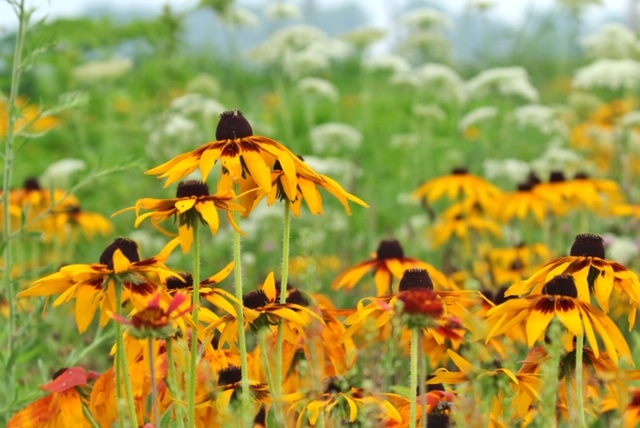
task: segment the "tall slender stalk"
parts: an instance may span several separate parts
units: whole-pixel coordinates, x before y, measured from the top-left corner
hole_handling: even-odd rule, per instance
[[[586,427],[586,423],[584,409],[583,377],[583,361],[584,339],[584,335],[578,335],[576,346],[576,357],[575,374],[576,392],[577,412],[576,423],[577,421],[577,426],[581,428]]]
[[[263,328],[258,333],[258,338],[260,346],[261,355],[268,382],[271,395],[274,397],[276,396],[275,388],[276,388],[270,368],[266,337],[272,330]],[[284,426],[285,422],[284,414],[282,412],[282,407],[278,404],[274,402],[275,408],[276,423],[280,426]]]
[[[194,236],[193,241],[193,296],[192,300],[193,310],[193,318],[194,326],[191,337],[191,349],[189,367],[188,393],[187,397],[188,407],[188,422],[190,427],[195,428],[196,424],[196,397],[197,371],[198,349],[198,330],[199,320],[200,292],[199,288],[200,284],[200,245],[198,221],[195,221],[193,225],[193,232]]]
[[[129,413],[129,417],[132,425],[137,425],[137,417],[133,394],[131,379],[129,372],[129,368],[127,360],[124,338],[122,328],[117,326],[116,331],[117,336],[116,355],[120,368],[116,373],[116,380],[117,386],[120,390],[118,394],[118,400],[119,404],[123,400],[122,389],[120,382],[124,380],[126,403],[126,408]],[[122,305],[122,293],[123,284],[119,279],[115,279],[116,297],[116,313],[121,317]],[[124,415],[121,413],[118,419],[124,419]]]
[[[410,428],[416,428],[417,424],[417,395],[418,361],[418,343],[420,339],[420,329],[414,326],[411,330],[412,334],[411,339],[410,386]]]
[[[159,406],[158,397],[156,376],[155,367],[155,359],[154,338],[149,337],[147,340],[148,344],[149,361],[150,371],[151,397],[152,419],[152,423],[154,427],[160,426]]]
[[[246,418],[247,414],[245,411],[248,407],[250,400],[250,389],[248,367],[247,349],[246,342],[246,335],[244,326],[245,322],[243,300],[243,283],[241,257],[241,244],[240,233],[234,227],[233,252],[233,256],[235,264],[234,272],[235,288],[235,296],[238,302],[237,307],[238,338],[241,361],[242,381],[241,380],[242,390],[241,399],[242,417]],[[234,213],[234,220],[238,225],[239,221],[239,214],[236,210]]]
[[[122,360],[120,356],[121,353],[120,342],[119,338],[122,337],[122,325],[118,322],[115,323],[117,347],[116,345],[115,365],[116,385],[118,416],[118,428],[125,428],[125,419],[124,414],[126,413],[126,409],[123,392],[122,379]],[[121,306],[119,303],[121,300],[122,291],[120,287],[116,285],[117,312],[119,316],[121,311]]]
[[[286,198],[284,205],[283,245],[280,297],[279,304],[286,304],[288,280],[289,261],[290,251],[290,230],[291,216],[290,201]],[[280,318],[278,326],[276,365],[276,388],[277,394],[276,398],[280,398],[282,394],[283,384],[284,379],[283,372],[283,352],[284,330],[284,319]]]
[[[166,341],[166,348],[168,363],[168,367],[169,377],[168,381],[170,390],[173,396],[173,402],[182,402],[182,398],[181,393],[182,389],[181,385],[178,385],[173,350],[173,339],[169,337]],[[184,428],[184,408],[179,404],[175,406],[176,410],[177,428]]]
[[[540,407],[540,414],[542,421],[542,426],[554,426],[556,423],[556,412],[557,396],[558,376],[560,360],[563,350],[561,339],[561,328],[558,320],[553,320],[547,331],[547,335],[550,341],[546,348],[550,358],[548,362],[543,366],[542,381],[544,386],[541,394]]]
[[[419,382],[420,380],[419,388],[421,404],[421,414],[422,428],[427,428],[428,420],[427,413],[426,392],[426,388],[427,370],[425,358],[423,350],[422,344],[419,344],[418,348],[419,356]]]
[[[5,361],[12,358],[16,311],[14,295],[15,292],[11,275],[13,262],[12,257],[13,248],[12,241],[9,237],[11,229],[11,218],[9,210],[9,195],[11,187],[15,157],[14,149],[15,137],[15,126],[18,119],[17,102],[22,71],[22,53],[30,16],[29,11],[25,10],[25,0],[19,0],[15,5],[15,9],[19,22],[12,67],[10,93],[8,102],[9,108],[8,128],[5,140],[4,167],[2,191],[3,215],[3,259],[4,263],[3,274],[3,280],[9,312],[7,322],[7,345]],[[8,371],[7,396],[13,398],[14,377],[15,372],[12,364]]]

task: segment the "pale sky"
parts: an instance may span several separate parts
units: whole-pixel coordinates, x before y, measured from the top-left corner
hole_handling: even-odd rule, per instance
[[[80,16],[91,5],[102,5],[114,8],[131,9],[133,4],[135,8],[146,8],[160,12],[164,4],[169,3],[174,10],[184,10],[195,6],[199,0],[26,0],[26,4],[36,8],[35,18],[52,17],[62,16],[67,17]],[[496,7],[489,13],[494,16],[501,17],[516,25],[523,22],[526,18],[527,11],[532,7],[536,9],[545,8],[554,5],[554,0],[495,0]],[[388,10],[394,8],[393,1],[397,8],[408,0],[357,0],[362,3],[371,14],[373,23],[380,25],[385,25],[389,23]],[[585,17],[587,22],[595,19],[604,13],[615,12],[626,16],[630,0],[602,0],[603,6],[590,8]],[[0,0],[0,33],[13,28],[17,25],[17,20],[6,0]],[[457,13],[464,9],[470,0],[444,0],[440,3],[444,5],[452,12]],[[237,4],[241,6],[245,5],[267,4],[269,0],[238,0]],[[340,4],[343,0],[316,0],[316,4],[325,7]],[[302,4],[300,0],[291,0],[292,3]]]

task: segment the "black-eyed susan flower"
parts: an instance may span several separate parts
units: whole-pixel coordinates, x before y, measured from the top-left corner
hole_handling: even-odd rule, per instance
[[[430,204],[440,199],[445,196],[452,201],[457,201],[461,199],[468,199],[478,203],[483,208],[487,208],[501,195],[501,191],[496,187],[483,178],[470,174],[466,168],[456,168],[448,175],[430,180],[423,184],[413,193],[413,197],[417,199],[425,199]]]
[[[446,214],[429,228],[428,235],[431,239],[431,244],[433,248],[437,248],[448,242],[455,236],[466,245],[468,245],[473,235],[479,236],[486,235],[492,235],[497,238],[502,238],[502,231],[497,223],[484,215],[472,213],[468,215],[462,214],[451,216]]]
[[[363,389],[354,387],[343,377],[330,377],[324,380],[324,387],[323,391],[305,393],[299,392],[286,395],[281,399],[291,404],[289,411],[298,411],[297,428],[304,426],[316,426],[321,413],[328,417],[337,417],[339,421],[343,420],[353,424],[358,418],[359,411],[366,407],[377,407],[378,412],[368,415],[380,420],[391,419],[395,421],[402,421],[401,417],[394,405],[388,400],[392,397],[397,397],[397,394],[371,392]]]
[[[561,203],[562,199],[559,194],[546,192],[540,192],[535,189],[536,182],[528,181],[518,185],[517,190],[512,193],[507,193],[502,196],[496,206],[497,209],[492,211],[500,221],[508,223],[514,219],[525,220],[531,215],[539,224],[543,223],[551,210],[551,206],[555,203]]]
[[[631,358],[630,349],[624,337],[615,324],[603,311],[588,303],[578,298],[578,291],[573,275],[561,275],[553,278],[543,287],[542,294],[533,294],[528,297],[508,300],[487,312],[489,329],[487,341],[493,337],[507,332],[514,326],[524,323],[528,344],[531,348],[543,335],[552,320],[557,318],[573,336],[585,335],[597,358],[599,354],[599,347],[595,332],[599,335],[609,355],[618,364],[618,355]]]
[[[216,409],[221,418],[237,415],[237,411],[234,411],[232,406],[240,397],[242,388],[241,384],[242,382],[241,367],[232,365],[218,371],[217,385],[212,392],[208,393],[203,397],[197,397],[199,403],[207,402],[213,399],[215,404]],[[269,386],[258,381],[249,380],[252,403],[255,414],[259,410],[260,406],[269,400]]]
[[[573,205],[583,207],[595,211],[606,213],[610,206],[624,203],[626,199],[619,184],[614,180],[594,178],[583,172],[576,174],[571,182],[577,189],[569,195],[569,203]]]
[[[81,232],[89,241],[97,235],[105,236],[112,232],[113,226],[107,218],[96,212],[85,211],[79,205],[67,208],[59,209],[55,209],[48,218],[43,221],[48,225],[44,229],[44,240],[47,241],[55,237],[64,243],[69,237],[72,242],[76,242]]]
[[[175,293],[166,307],[162,299],[162,293],[158,292],[154,296],[141,310],[136,310],[129,320],[117,314],[112,314],[114,320],[123,324],[129,326],[129,334],[134,337],[142,339],[145,338],[169,338],[175,334],[175,320],[190,312],[192,308],[189,304],[189,299],[187,295],[183,293]]]
[[[572,246],[569,256],[553,260],[545,265],[530,278],[515,284],[509,288],[506,294],[521,296],[529,293],[534,294],[540,294],[545,284],[555,276],[565,274],[572,275],[575,281],[578,299],[590,303],[592,292],[598,304],[605,312],[609,312],[609,301],[611,294],[614,289],[619,293],[624,293],[630,300],[634,309],[630,311],[629,321],[632,328],[635,318],[635,307],[640,301],[640,283],[636,274],[630,271],[623,265],[606,259],[603,238],[597,235],[589,234],[578,234]]]
[[[442,384],[431,384],[427,386],[427,390],[424,397],[420,396],[417,397],[417,417],[418,426],[421,426],[422,416],[425,411],[427,415],[427,426],[436,427],[446,427],[450,426],[450,418],[451,410],[457,397],[453,392],[445,390]],[[401,422],[390,419],[384,420],[382,426],[386,428],[411,428],[410,417],[410,401],[404,398],[398,403],[394,403],[398,412],[402,418]],[[421,408],[424,405],[426,409]]]
[[[624,423],[624,427],[627,428],[637,427],[640,423],[640,389],[634,387],[631,391],[631,399],[626,408],[623,415]]]
[[[150,295],[160,287],[161,279],[175,274],[163,264],[179,242],[177,238],[173,240],[157,255],[148,259],[141,260],[136,242],[127,238],[116,238],[102,253],[97,264],[75,264],[64,266],[57,272],[34,282],[32,287],[18,294],[18,297],[49,296],[60,294],[52,305],[57,306],[75,299],[76,303],[75,312],[78,328],[81,333],[85,331],[93,319],[97,308],[101,309],[100,326],[106,325],[111,313],[115,313],[118,306],[130,299],[135,305],[145,304],[144,299],[140,302],[138,297]],[[116,281],[122,282],[124,288],[121,302],[116,302]]]
[[[158,175],[160,179],[167,178],[165,187],[181,179],[199,168],[205,182],[216,163],[220,161],[222,174],[218,190],[231,190],[236,183],[240,184],[243,191],[259,188],[262,193],[269,193],[271,189],[271,170],[276,160],[280,162],[290,189],[295,189],[297,185],[296,170],[300,168],[306,168],[298,158],[287,148],[278,142],[262,136],[253,135],[253,128],[239,110],[235,110],[222,113],[216,132],[216,141],[209,142],[190,152],[182,154],[165,163],[146,172],[150,175]]]
[[[52,381],[40,388],[50,393],[50,394],[32,403],[14,415],[8,422],[7,428],[38,428],[42,427],[53,428],[64,428],[69,427],[90,428],[92,425],[83,413],[83,405],[87,404],[88,383],[98,377],[97,373],[91,371],[87,372],[81,367],[72,367],[58,370],[54,375]]]
[[[251,328],[255,333],[262,328],[270,328],[278,324],[280,319],[284,320],[284,340],[294,343],[298,342],[294,332],[302,332],[304,329],[296,329],[292,326],[304,327],[309,324],[312,318],[323,322],[319,316],[308,308],[295,303],[286,303],[282,304],[278,302],[278,293],[273,272],[271,272],[260,289],[246,293],[243,298],[245,328]],[[216,328],[220,325],[224,325],[219,342],[221,347],[228,342],[233,343],[238,333],[237,319],[235,315],[226,315],[219,320],[210,324],[208,328]]]
[[[18,116],[13,125],[13,133],[40,134],[48,131],[59,125],[60,121],[56,116],[50,115],[44,115],[40,107],[28,103],[24,97],[18,97],[15,107],[16,107]],[[12,107],[4,99],[0,101],[0,138],[4,138],[8,133],[10,121],[9,118]]]
[[[351,213],[349,200],[365,207],[369,206],[359,198],[345,191],[339,183],[327,176],[315,173],[311,174],[303,170],[297,171],[297,186],[293,189],[289,188],[290,184],[280,164],[277,160],[271,173],[272,181],[272,186],[271,190],[267,195],[267,202],[269,206],[273,205],[276,200],[283,200],[288,199],[291,203],[291,211],[298,217],[300,216],[303,198],[309,209],[313,215],[323,215],[322,195],[318,189],[323,188],[339,200],[344,207],[349,216]],[[258,193],[254,202],[253,209],[257,206],[265,195],[264,193]],[[298,156],[300,160],[304,162],[302,157]]]
[[[242,207],[235,203],[236,197],[232,189],[223,190],[213,195],[209,195],[209,188],[206,183],[196,180],[191,180],[179,183],[175,199],[156,199],[148,198],[140,199],[134,207],[130,207],[113,214],[115,215],[135,208],[136,214],[136,227],[147,218],[151,218],[152,224],[160,231],[170,236],[175,236],[163,228],[159,224],[172,217],[177,218],[179,226],[178,234],[183,252],[186,253],[190,250],[194,236],[193,231],[195,223],[200,221],[208,225],[212,234],[217,234],[220,223],[217,209],[225,211],[230,222],[237,231],[243,233],[233,219],[233,211],[243,211]],[[140,210],[152,210],[141,215]]]
[[[405,256],[404,251],[398,240],[382,240],[379,245],[376,253],[372,254],[372,258],[359,263],[343,272],[335,279],[332,285],[333,289],[342,289],[340,288],[352,289],[361,280],[364,275],[370,271],[374,271],[375,282],[378,296],[382,296],[392,292],[393,278],[401,279],[407,269],[415,268],[428,270],[431,277],[437,288],[449,289],[453,289],[457,288],[446,276],[430,264],[414,258]]]

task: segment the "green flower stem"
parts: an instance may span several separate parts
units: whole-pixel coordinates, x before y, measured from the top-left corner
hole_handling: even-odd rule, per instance
[[[235,296],[238,302],[237,307],[237,312],[238,338],[241,361],[242,380],[241,381],[242,388],[241,401],[242,414],[245,419],[250,415],[245,410],[249,409],[250,397],[250,389],[246,340],[245,323],[243,300],[243,283],[241,257],[241,244],[240,233],[234,227],[233,252],[233,256],[235,264],[234,272],[235,286]],[[238,225],[239,221],[239,214],[236,210],[234,213],[234,220]]]
[[[115,323],[116,333],[116,340],[117,342],[115,360],[116,384],[118,414],[118,424],[119,428],[125,428],[125,419],[124,415],[126,411],[122,385],[122,364],[120,354],[121,354],[120,341],[119,339],[122,335],[122,325],[118,322]],[[122,293],[120,287],[116,287],[116,291],[117,301],[120,301]],[[118,307],[118,312],[121,312]]]
[[[173,339],[169,337],[166,341],[166,348],[168,363],[168,367],[169,377],[168,381],[170,390],[172,394],[174,403],[178,402],[181,403],[182,401],[181,387],[178,385],[173,352]],[[180,403],[175,406],[176,410],[177,428],[184,428],[184,409]]]
[[[546,349],[550,357],[549,361],[544,365],[542,375],[543,389],[541,394],[540,413],[542,421],[542,426],[555,426],[556,422],[556,412],[557,394],[558,376],[560,360],[563,350],[561,339],[562,331],[558,320],[554,319],[548,329],[547,332],[550,342]]]
[[[199,318],[200,296],[200,246],[198,221],[195,221],[193,225],[193,296],[192,308],[194,326],[191,337],[191,348],[189,365],[188,392],[187,400],[188,406],[188,419],[189,427],[195,428],[196,424],[196,395],[197,373],[198,347],[198,332]]]
[[[576,346],[576,361],[575,374],[576,390],[577,412],[577,426],[582,428],[587,426],[586,424],[584,408],[583,379],[583,362],[584,340],[584,335],[578,335]]]
[[[419,359],[419,389],[421,400],[421,419],[423,428],[427,428],[428,420],[427,415],[426,390],[427,368],[424,354],[421,342],[418,347]]]
[[[22,53],[28,27],[28,22],[31,14],[25,8],[25,0],[20,0],[13,4],[15,11],[19,20],[19,24],[14,52],[12,68],[10,93],[8,102],[9,110],[8,127],[5,140],[4,167],[2,191],[3,215],[3,242],[4,246],[3,255],[4,264],[3,279],[9,312],[7,323],[7,345],[5,361],[12,359],[13,342],[15,326],[16,308],[14,296],[15,291],[11,273],[13,264],[12,255],[12,242],[9,238],[11,227],[11,218],[9,210],[9,196],[11,188],[15,156],[14,147],[15,141],[14,129],[18,118],[17,101],[22,71]],[[14,379],[14,365],[10,365],[9,373],[7,397],[14,397],[13,389],[15,384]]]
[[[83,414],[91,426],[93,428],[100,428],[100,426],[96,421],[87,405],[84,401],[81,401]]]
[[[152,396],[151,404],[152,410],[152,423],[154,426],[160,426],[159,406],[157,388],[155,365],[156,357],[155,359],[154,340],[151,336],[147,340],[148,344],[150,375],[151,392]]]
[[[410,423],[409,428],[416,428],[417,424],[417,394],[418,362],[418,343],[420,339],[420,329],[417,327],[413,327],[412,330],[411,342],[410,383]]]
[[[274,397],[276,396],[274,383],[269,363],[270,360],[267,351],[267,347],[266,336],[270,333],[270,329],[262,328],[258,333],[258,338],[260,346],[261,355],[266,374],[271,396]],[[280,403],[274,401],[273,405],[275,409],[276,423],[279,426],[284,426],[285,420]]]
[[[116,348],[116,359],[119,359],[120,370],[116,373],[120,375],[120,379],[116,379],[117,387],[121,389],[118,395],[119,403],[122,398],[122,391],[120,381],[124,379],[125,390],[127,410],[132,424],[137,426],[137,417],[133,394],[130,374],[126,355],[126,351],[123,333],[121,326],[119,327],[119,323],[116,323],[117,327],[116,336],[117,343]],[[122,299],[123,285],[120,280],[115,279],[117,314],[121,316],[122,306]],[[124,419],[123,414],[121,414],[119,419]]]
[[[286,198],[284,206],[283,246],[282,267],[281,275],[280,304],[285,304],[287,296],[288,277],[290,248],[290,230],[291,216],[290,201]],[[283,372],[283,353],[284,331],[284,319],[280,318],[278,326],[276,365],[276,400],[282,396],[284,379]]]

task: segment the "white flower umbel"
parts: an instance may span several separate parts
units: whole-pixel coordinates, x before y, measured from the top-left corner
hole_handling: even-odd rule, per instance
[[[453,21],[444,13],[432,8],[422,8],[411,11],[402,17],[402,23],[411,30],[427,30],[444,28],[449,29],[453,29]]]
[[[327,80],[313,77],[309,77],[300,80],[296,86],[297,90],[306,95],[314,97],[333,101],[337,101],[339,97],[339,92],[335,85]]]
[[[598,6],[603,4],[603,0],[556,0],[558,4],[567,9],[574,14],[579,14],[583,12],[587,7],[594,6]]]
[[[385,38],[387,34],[386,30],[377,27],[365,26],[350,31],[342,34],[338,37],[348,43],[356,49],[362,51]]]
[[[204,135],[197,122],[190,119],[181,114],[169,111],[166,111],[156,117],[150,119],[145,123],[145,127],[149,132],[149,139],[146,149],[148,156],[155,161],[165,161],[196,146],[199,142],[203,141]]]
[[[473,125],[476,125],[489,119],[495,117],[498,113],[498,109],[493,106],[482,106],[471,111],[461,118],[458,124],[459,129],[463,131]]]
[[[419,78],[423,87],[434,90],[429,91],[436,94],[440,100],[449,100],[454,99],[462,103],[466,98],[464,83],[462,79],[452,68],[442,64],[436,63],[429,63],[415,69],[413,73]]]
[[[334,123],[336,122],[319,125],[313,128],[310,133],[311,140],[314,153],[324,155],[339,155],[357,150],[361,144],[363,139],[362,133],[352,126],[344,123]]]
[[[362,169],[352,162],[346,159],[329,157],[325,158],[321,158],[313,156],[305,156],[304,158],[305,162],[317,172],[331,177],[342,183],[347,183],[351,181],[355,178],[361,177],[363,173]]]
[[[506,178],[509,182],[516,183],[524,182],[531,170],[530,164],[522,160],[513,158],[509,158],[507,159],[487,159],[483,161],[484,176],[489,180],[494,180],[502,178]]]
[[[83,160],[71,158],[65,158],[50,164],[43,173],[40,180],[42,184],[46,187],[52,186],[58,188],[70,188],[72,176],[78,172],[86,169],[86,164]]]
[[[530,102],[537,102],[539,98],[538,92],[530,83],[527,71],[521,67],[506,67],[484,70],[465,84],[467,94],[470,99],[474,99],[486,97],[497,94],[505,97],[512,96],[525,99]]]
[[[302,12],[298,6],[290,2],[276,1],[268,4],[265,11],[267,17],[272,20],[277,21],[287,20],[289,19],[296,20],[302,18]]]
[[[640,86],[640,62],[629,59],[599,59],[591,64],[578,70],[571,84],[576,88],[585,89],[601,89],[633,91],[637,90]]]
[[[421,140],[420,135],[411,133],[405,134],[394,134],[391,136],[390,147],[408,150],[412,149],[418,146]]]
[[[400,56],[392,54],[384,54],[382,55],[378,55],[367,59],[363,61],[363,66],[368,70],[374,72],[379,71],[397,74],[407,72],[411,69],[411,67],[408,60]]]
[[[540,156],[531,162],[532,169],[541,177],[548,177],[552,171],[559,170],[570,176],[580,171],[587,172],[592,168],[579,153],[571,149],[564,147],[562,139],[555,139],[550,142],[546,151]]]
[[[559,112],[551,107],[534,104],[521,106],[514,109],[513,114],[515,120],[520,128],[531,127],[535,128],[541,133],[548,136],[553,135],[559,135],[564,136],[568,135],[569,131],[567,127],[562,121],[559,116]]]
[[[481,12],[486,12],[496,7],[498,3],[494,0],[469,0],[466,6],[467,9],[473,10]]]
[[[210,96],[217,97],[220,93],[221,85],[219,81],[214,77],[209,74],[201,73],[196,76],[189,81],[186,86],[186,93],[196,93],[200,94],[204,96]]]
[[[588,56],[592,58],[602,58],[617,59],[632,58],[637,56],[639,52],[638,39],[634,33],[626,27],[620,24],[612,23],[603,27],[595,34],[580,38],[580,43],[585,50]]]
[[[267,40],[251,51],[249,52],[249,56],[259,62],[269,64],[276,63],[282,61],[285,57],[294,53],[303,51],[313,44],[326,41],[328,37],[323,31],[314,26],[303,24],[294,25],[275,31]]]
[[[172,109],[186,115],[193,115],[200,114],[204,118],[214,118],[219,117],[220,114],[226,110],[224,106],[215,99],[205,97],[199,94],[192,93],[190,94],[186,94],[173,100],[170,105]]]
[[[437,105],[433,104],[414,104],[412,107],[413,114],[417,116],[430,122],[443,122],[446,120],[447,116],[446,112]]]
[[[88,83],[92,83],[110,80],[114,80],[126,74],[133,69],[133,60],[129,58],[113,57],[106,60],[88,62],[73,69],[72,74],[77,80]]]
[[[220,19],[227,25],[234,27],[257,27],[259,23],[259,19],[254,13],[247,9],[235,7],[228,7],[223,13],[219,15]]]
[[[447,37],[435,31],[423,30],[411,32],[402,42],[399,48],[401,52],[405,54],[414,60],[420,62],[424,62],[426,58],[437,61],[444,61],[450,58],[452,49],[451,42]]]
[[[640,126],[640,111],[631,111],[623,116],[620,120],[620,125],[624,127],[633,127]]]

